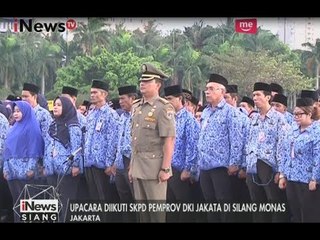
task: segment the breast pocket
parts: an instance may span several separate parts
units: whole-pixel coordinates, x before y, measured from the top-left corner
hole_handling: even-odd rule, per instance
[[[151,137],[155,135],[156,133],[156,123],[154,122],[144,122],[142,125],[143,136],[146,136]]]

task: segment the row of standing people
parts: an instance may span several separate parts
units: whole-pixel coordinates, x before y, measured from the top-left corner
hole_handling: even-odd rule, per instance
[[[227,80],[220,75],[212,74],[206,87],[206,98],[209,105],[203,112],[200,127],[192,115],[184,110],[181,88],[177,86],[165,88],[165,94],[168,101],[159,97],[159,91],[165,74],[146,63],[140,81],[140,88],[143,98],[134,102],[130,115],[131,104],[135,97],[132,86],[119,89],[120,103],[126,112],[120,116],[106,104],[108,85],[102,81],[92,81],[91,101],[95,106],[87,117],[85,127],[85,139],[83,143],[83,129],[79,123],[80,119],[69,97],[60,96],[55,100],[54,121],[36,104],[32,104],[32,99],[36,100],[33,94],[37,92],[34,86],[26,84],[21,96],[34,108],[40,127],[40,132],[35,131],[35,123],[31,132],[42,136],[43,143],[28,144],[35,137],[28,131],[23,133],[30,136],[30,140],[16,144],[10,144],[10,148],[4,147],[4,174],[9,183],[11,193],[21,191],[22,186],[33,178],[38,172],[39,155],[43,154],[44,173],[55,186],[58,177],[67,173],[65,191],[61,190],[64,206],[68,198],[75,199],[75,187],[84,168],[89,191],[90,199],[114,201],[110,180],[115,177],[121,201],[141,200],[184,201],[189,192],[186,187],[200,169],[200,185],[206,201],[234,201],[233,180],[242,175],[241,170],[246,173],[246,181],[252,201],[264,202],[269,201],[285,201],[285,192],[279,189],[278,183],[282,189],[286,186],[286,180],[300,183],[300,185],[311,184],[312,193],[317,193],[318,165],[315,149],[311,149],[314,156],[298,159],[304,163],[310,158],[315,159],[309,167],[304,179],[294,179],[305,172],[291,172],[287,170],[296,167],[291,161],[301,155],[301,142],[298,148],[286,148],[291,131],[283,116],[270,108],[271,89],[269,85],[264,83],[256,83],[253,92],[254,103],[259,110],[259,114],[254,114],[250,120],[245,118],[239,111],[226,103],[225,96],[228,85]],[[17,102],[15,106],[16,124],[9,131],[10,135],[23,132],[14,129],[24,128],[25,121],[20,121],[24,116],[34,122],[26,104]],[[71,167],[67,169],[63,162],[73,152],[80,147],[84,148],[84,163],[80,155],[76,157]],[[139,221],[164,221],[166,216],[157,214],[153,216],[142,214]],[[225,221],[232,220],[228,214],[208,214],[208,221],[221,220]],[[310,217],[305,214],[293,220],[311,221],[315,214],[314,210]],[[12,171],[17,162],[28,165],[23,171],[17,170]],[[287,220],[287,216],[280,214],[274,214],[274,221]],[[298,121],[298,134],[295,140],[307,131],[302,131]],[[309,112],[303,108],[303,113],[294,116],[311,116]],[[301,203],[295,201],[296,211],[301,211]],[[289,149],[297,150],[297,155],[287,153]],[[313,130],[317,131],[317,123],[312,121]],[[306,107],[299,102],[297,108]],[[312,134],[308,139],[316,140]],[[43,151],[42,145],[49,146]],[[266,220],[263,215],[259,221]],[[126,188],[121,193],[121,186]],[[22,161],[11,161],[18,158]],[[12,198],[17,199],[16,193]],[[313,200],[317,197],[307,198]]]

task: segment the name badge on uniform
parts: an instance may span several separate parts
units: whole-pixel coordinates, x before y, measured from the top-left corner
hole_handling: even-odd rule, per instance
[[[259,132],[258,139],[259,142],[264,142],[266,137],[264,132]]]
[[[53,148],[52,155],[52,157],[56,157],[58,154],[57,150],[55,149],[57,148]]]
[[[295,144],[291,143],[291,157],[292,159],[295,158],[294,149],[294,145]]]
[[[102,126],[102,122],[101,121],[97,123],[96,126],[95,130],[97,131],[101,131]]]

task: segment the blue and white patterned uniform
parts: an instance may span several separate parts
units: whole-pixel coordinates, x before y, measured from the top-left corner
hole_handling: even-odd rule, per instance
[[[106,104],[98,109],[96,108],[90,111],[89,115],[87,117],[87,122],[85,138],[85,149],[84,153],[85,157],[85,167],[89,167],[94,166],[101,169],[105,169],[112,166],[115,161],[118,141],[118,135],[120,122],[119,121],[119,116],[117,112]]]
[[[210,106],[206,107],[203,112],[201,118],[201,128],[198,146],[200,159],[199,160],[200,170],[207,170],[220,167],[228,167],[232,165],[241,165],[241,159],[243,151],[242,128],[239,116],[236,112],[238,110],[226,103],[225,99],[222,99],[220,103],[214,108]]]
[[[260,159],[273,168],[274,172],[279,172],[279,167],[285,159],[286,152],[286,148],[285,141],[287,137],[290,128],[285,119],[283,114],[279,113],[275,109],[271,108],[266,114],[265,119],[261,119],[259,113],[252,118],[249,131],[248,141],[246,147],[246,153],[247,173],[257,173],[256,163],[258,159]]]
[[[242,146],[242,150],[241,163],[239,167],[244,168],[246,168],[246,158],[247,152],[246,154],[245,144],[247,143],[248,139],[250,124],[251,119],[248,116],[245,112],[240,110],[242,108],[237,108],[237,113],[239,116],[239,117],[241,124],[241,137],[243,145]]]
[[[171,163],[172,167],[180,171],[186,170],[191,172],[191,169],[198,169],[198,161],[197,146],[199,135],[200,128],[198,124],[196,119],[184,108],[183,108],[176,113],[176,138],[173,157]]]
[[[4,144],[8,130],[9,130],[9,123],[6,117],[1,113],[0,114],[0,169],[2,169],[3,165],[3,156]],[[2,174],[1,172],[0,174]]]
[[[35,112],[36,118],[39,122],[40,126],[40,129],[44,140],[46,137],[47,132],[48,134],[49,127],[53,119],[52,118],[50,114],[47,110],[43,108],[38,104],[33,108]]]
[[[286,141],[287,157],[283,167],[280,168],[281,172],[285,174],[288,180],[297,182],[308,183],[312,180],[320,181],[320,125],[314,122],[301,133],[299,126],[295,125],[291,131]]]
[[[120,117],[119,138],[119,142],[117,148],[117,155],[115,163],[117,169],[124,169],[123,159],[123,155],[129,159],[131,158],[131,116],[130,112],[124,112]]]
[[[284,114],[286,120],[289,125],[293,125],[292,124],[294,121],[293,113],[292,115],[290,112],[286,111]]]
[[[10,158],[4,162],[3,171],[3,172],[7,174],[7,180],[13,180],[17,179],[22,180],[26,180],[28,179],[27,174],[28,171],[32,171],[36,174],[37,174],[38,164],[38,158]]]
[[[80,147],[81,143],[82,133],[78,125],[70,125],[69,128],[70,142],[69,147],[65,148],[62,143],[54,139],[48,134],[48,140],[49,144],[47,147],[48,156],[44,160],[44,164],[46,175],[47,176],[55,174],[61,175],[66,174],[70,175],[71,171],[70,162],[66,161],[68,157]],[[74,158],[72,166],[82,168],[80,163],[81,159],[81,154],[77,154]]]

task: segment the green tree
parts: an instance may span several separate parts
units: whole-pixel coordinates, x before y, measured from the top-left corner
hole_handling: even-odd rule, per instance
[[[135,55],[131,49],[121,53],[109,53],[106,49],[102,49],[98,55],[90,57],[91,56],[84,56],[78,57],[73,61],[67,67],[59,69],[57,73],[57,81],[55,85],[55,89],[60,89],[64,84],[74,86],[82,90],[82,92],[88,91],[90,87],[92,79],[106,79],[109,83],[111,95],[116,95],[117,87],[131,84],[136,85],[138,84],[138,80],[141,74],[140,70],[143,63],[148,62],[152,63],[159,67],[162,65],[154,61],[152,57],[142,58]]]
[[[107,46],[108,42],[108,38],[111,34],[105,29],[108,25],[105,23],[104,18],[88,18],[88,23],[79,23],[79,25],[76,30],[75,28],[74,41],[77,42],[81,47],[85,55],[92,56],[94,47]]]
[[[316,78],[316,82],[315,86],[317,90],[319,87],[319,81],[320,61],[320,39],[316,39],[316,42],[313,46],[310,42],[302,44],[302,46],[308,47],[310,50],[303,53],[303,58],[306,59],[306,67],[308,72],[311,76]]]
[[[161,44],[162,42],[162,38],[160,34],[160,32],[157,28],[156,20],[149,20],[144,26],[143,30],[139,29],[134,30],[133,33],[133,39],[136,45],[134,49],[134,52],[136,52],[138,56],[144,57],[147,56],[153,56],[154,52],[154,50],[158,48]]]
[[[1,75],[1,79],[3,79],[3,84],[4,88],[9,89],[10,87],[10,82],[14,81],[16,73],[15,61],[16,57],[16,53],[18,53],[20,49],[20,46],[16,37],[10,34],[9,36],[1,37],[0,40],[0,62],[2,63],[0,66]]]
[[[308,88],[311,84],[310,79],[306,78],[301,72],[298,64],[291,61],[283,61],[284,57],[280,55],[272,57],[266,51],[254,52],[247,52],[240,48],[231,47],[228,52],[217,54],[213,57],[212,71],[221,74],[227,78],[231,84],[239,84],[240,95],[251,95],[254,83],[258,81],[269,82],[276,82],[282,85],[287,90],[289,94],[294,94],[298,92],[302,89]]]

